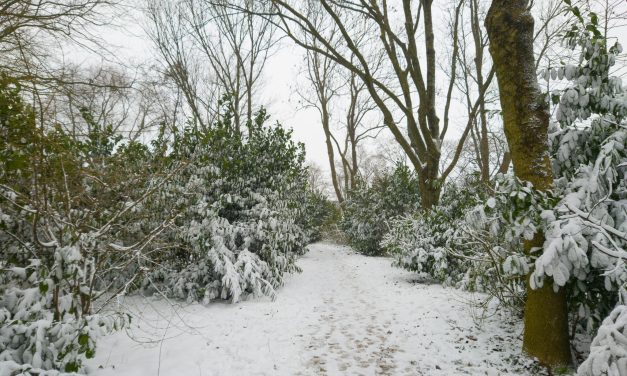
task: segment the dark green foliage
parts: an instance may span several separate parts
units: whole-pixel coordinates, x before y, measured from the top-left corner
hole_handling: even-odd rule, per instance
[[[28,168],[31,157],[38,142],[39,135],[35,123],[35,115],[31,108],[24,104],[20,95],[20,86],[17,82],[4,75],[0,75],[0,179],[7,181],[23,181],[28,180],[32,171]]]
[[[310,241],[316,241],[321,240],[324,236],[333,231],[333,226],[339,222],[341,215],[340,209],[321,192],[317,192],[309,189],[305,197],[304,212],[301,225],[305,228],[309,230]]]
[[[233,123],[232,107],[225,101],[220,120],[205,132],[191,127],[174,133],[172,151],[166,158],[166,165],[181,169],[146,211],[163,214],[161,220],[167,220],[171,212],[178,213],[169,227],[159,238],[171,244],[170,251],[160,253],[156,261],[159,265],[150,274],[151,278],[144,281],[144,288],[149,291],[157,289],[175,297],[193,301],[208,302],[213,299],[226,299],[236,301],[247,295],[274,295],[276,288],[282,285],[285,273],[299,270],[295,264],[296,258],[304,253],[309,233],[313,233],[317,224],[305,218],[308,193],[303,144],[292,142],[291,133],[278,124],[268,126],[266,112],[262,109],[247,126],[247,133],[242,133]]]
[[[101,235],[94,236],[95,229],[103,225],[120,204],[115,194],[120,188],[110,176],[124,172],[123,167],[113,172],[105,168],[119,139],[108,132],[96,135],[97,128],[88,137],[77,139],[69,136],[59,127],[45,129],[37,125],[34,113],[22,98],[19,84],[3,75],[0,80],[0,197],[0,344],[3,360],[12,360],[18,363],[30,363],[35,368],[79,371],[84,357],[93,357],[95,350],[95,338],[125,323],[124,317],[115,315],[108,317],[92,314],[95,259],[106,261],[106,255],[100,253],[108,240],[109,231],[103,231]]]
[[[389,228],[389,220],[418,210],[420,202],[420,195],[418,189],[418,181],[414,172],[404,165],[399,164],[393,171],[375,178],[371,184],[362,182],[357,189],[350,192],[345,204],[341,226],[346,235],[351,246],[361,253],[368,255],[381,255],[385,252],[380,243],[383,237]]]
[[[46,128],[38,123],[33,111],[22,98],[19,85],[3,76],[0,80],[0,301],[0,349],[3,359],[26,369],[34,368],[81,372],[83,359],[94,357],[97,338],[128,323],[126,316],[93,314],[99,296],[131,293],[141,286],[179,298],[206,302],[212,299],[228,299],[235,301],[246,295],[273,295],[287,272],[297,271],[296,258],[304,252],[309,237],[323,221],[321,212],[311,219],[305,218],[308,204],[318,212],[325,202],[308,191],[303,146],[292,141],[290,132],[278,125],[268,127],[266,113],[261,110],[243,135],[231,122],[232,115],[227,111],[207,133],[190,128],[166,134],[164,127],[150,146],[121,138],[109,124],[98,124],[87,111],[80,111],[86,127],[78,136],[66,133],[60,125]],[[34,334],[43,322],[43,337]]]

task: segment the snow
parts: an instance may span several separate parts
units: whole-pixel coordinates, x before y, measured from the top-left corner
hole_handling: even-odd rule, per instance
[[[367,257],[354,253],[350,248],[328,243],[318,243],[310,246],[310,252],[298,261],[303,273],[289,276],[274,301],[267,298],[247,300],[236,304],[214,303],[207,305],[173,304],[162,299],[133,297],[127,298],[120,304],[133,316],[133,324],[127,333],[119,332],[99,340],[96,358],[86,362],[96,376],[119,375],[451,375],[485,375],[538,374],[538,370],[524,371],[529,362],[520,356],[522,327],[520,318],[512,318],[517,324],[508,323],[504,315],[495,315],[475,323],[479,311],[468,303],[479,296],[437,285],[415,282],[416,274],[391,267],[389,258]]]
[[[627,306],[623,305],[618,305],[603,322],[591,344],[590,351],[590,355],[581,365],[578,370],[578,375],[583,376],[594,376],[598,375],[619,376],[627,375],[627,336]]]

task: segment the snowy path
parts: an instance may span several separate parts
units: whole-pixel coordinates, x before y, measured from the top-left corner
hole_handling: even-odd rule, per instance
[[[520,327],[498,325],[499,318],[487,319],[479,329],[473,322],[471,308],[466,302],[471,296],[456,290],[410,282],[414,275],[391,267],[389,259],[365,257],[354,253],[348,248],[331,244],[320,243],[310,246],[311,251],[298,262],[304,272],[290,277],[274,302],[267,299],[246,301],[237,304],[185,305],[173,308],[163,301],[135,298],[125,301],[128,310],[142,318],[135,318],[130,338],[123,332],[104,338],[99,345],[96,358],[88,363],[97,375],[321,375],[488,375],[515,374],[508,361],[517,361],[520,342]]]

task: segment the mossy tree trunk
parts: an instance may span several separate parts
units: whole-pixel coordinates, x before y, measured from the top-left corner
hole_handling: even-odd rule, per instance
[[[508,142],[515,175],[522,180],[531,182],[537,190],[549,190],[553,183],[552,172],[548,149],[548,134],[549,116],[546,103],[540,93],[536,75],[533,42],[534,21],[529,11],[528,0],[493,0],[486,19],[486,26],[490,42],[489,49],[495,65],[503,114],[505,134]],[[538,358],[540,362],[548,366],[571,365],[566,294],[563,288],[554,293],[552,280],[546,280],[543,287],[535,290],[527,288],[527,299],[525,308],[523,349],[530,355]],[[524,242],[527,251],[536,246],[542,246],[544,239],[543,234],[537,234],[532,241]]]

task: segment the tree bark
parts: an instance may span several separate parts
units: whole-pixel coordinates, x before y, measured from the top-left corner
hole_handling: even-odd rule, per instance
[[[437,179],[438,171],[438,163],[440,159],[440,153],[433,155],[429,155],[426,163],[418,175],[419,184],[421,199],[421,205],[422,209],[428,212],[439,203],[441,188],[441,181]]]
[[[494,62],[499,87],[505,134],[508,142],[515,175],[521,180],[531,182],[537,190],[550,190],[553,183],[552,171],[548,150],[548,134],[549,116],[546,104],[541,95],[536,77],[533,45],[534,21],[528,9],[528,0],[493,0],[486,19],[486,26],[490,42],[489,49]],[[547,279],[543,287],[534,290],[527,286],[527,299],[525,308],[523,348],[528,354],[537,358],[543,364],[549,366],[569,365],[572,361],[570,351],[566,294],[563,288],[554,293],[552,281]],[[543,246],[544,234],[538,233],[532,241],[527,241],[524,245],[527,253],[535,246]]]
[[[329,162],[330,169],[333,187],[337,197],[338,203],[342,204],[344,200],[341,190],[340,185],[337,174],[335,163],[334,155],[334,151],[331,139],[330,122],[330,116],[327,109],[327,105],[324,101],[321,104],[322,109],[321,113],[321,117],[323,128],[325,135],[325,140]]]
[[[471,1],[471,26],[475,49],[475,64],[477,85],[481,89],[484,85],[483,69],[484,43],[482,36],[479,20],[479,4],[477,0]],[[480,166],[481,180],[485,185],[489,184],[490,176],[490,157],[488,127],[485,104],[485,100],[482,100],[479,107],[480,133],[479,149],[480,155]]]
[[[510,151],[505,151],[499,168],[497,173],[505,174],[508,172],[511,161],[511,156],[509,152]]]

